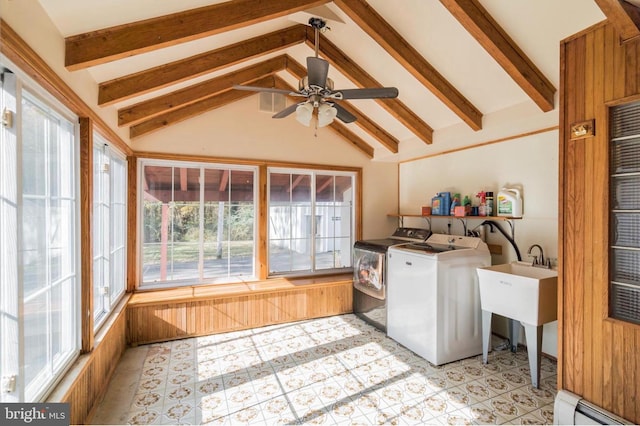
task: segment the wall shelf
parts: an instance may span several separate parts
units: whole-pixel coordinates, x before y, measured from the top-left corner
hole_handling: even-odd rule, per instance
[[[403,222],[405,217],[417,218],[423,218],[430,223],[430,218],[442,218],[453,219],[466,220],[470,219],[475,220],[485,220],[504,221],[519,220],[523,217],[499,216],[462,216],[440,215],[432,215],[410,214],[387,214],[388,217],[394,217],[398,218],[400,226],[403,226]]]
[[[480,220],[503,221],[509,224],[511,234],[511,238],[515,240],[515,226],[513,221],[522,219],[522,217],[500,216],[462,216],[440,215],[405,214],[387,214],[388,217],[393,217],[398,218],[399,227],[404,227],[404,217],[413,218],[422,218],[426,220],[429,227],[428,229],[431,230],[431,218],[440,219],[457,219],[461,221],[463,225],[465,236],[467,232],[467,220]],[[499,250],[495,247],[490,247],[493,254],[502,254],[501,245]]]

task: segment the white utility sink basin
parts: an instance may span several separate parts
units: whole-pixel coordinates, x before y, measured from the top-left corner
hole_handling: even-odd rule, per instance
[[[510,319],[509,326],[509,332],[512,351],[516,351],[519,338],[520,323],[524,326],[526,339],[532,385],[538,389],[540,382],[541,351],[543,332],[543,324],[557,319],[557,271],[533,266],[522,262],[514,262],[509,264],[503,264],[477,268],[481,301],[482,319],[483,363],[487,364],[490,339],[492,314],[498,314]]]
[[[531,325],[537,326],[557,319],[557,271],[533,266],[520,262],[496,265],[487,267],[477,268],[481,301],[481,309],[513,319]]]

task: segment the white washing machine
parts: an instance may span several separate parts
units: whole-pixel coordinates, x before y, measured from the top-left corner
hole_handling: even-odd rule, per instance
[[[480,238],[438,234],[433,234],[423,243],[413,243],[394,246],[388,249],[387,335],[436,366],[482,353],[482,335],[480,297],[476,268],[491,265],[491,259],[487,245]]]

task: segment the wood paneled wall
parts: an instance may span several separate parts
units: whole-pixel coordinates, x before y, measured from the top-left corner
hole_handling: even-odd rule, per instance
[[[250,287],[245,284],[216,286],[212,288],[175,289],[175,291],[141,292],[134,294],[127,309],[127,340],[132,345],[231,331],[352,312],[352,276],[342,275],[338,278],[318,279],[314,282],[301,284],[283,280],[270,280],[262,289],[260,284]]]
[[[560,161],[560,248],[559,326],[560,330],[558,387],[582,396],[587,400],[634,423],[640,423],[640,326],[608,318],[609,254],[609,147],[608,110],[610,106],[640,99],[640,41],[620,44],[618,35],[610,24],[601,23],[564,41],[561,45]],[[570,141],[569,127],[574,123],[595,118],[595,136]]]

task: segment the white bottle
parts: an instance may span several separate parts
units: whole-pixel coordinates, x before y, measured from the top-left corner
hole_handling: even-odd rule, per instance
[[[497,215],[499,216],[522,217],[523,212],[522,201],[519,190],[514,188],[503,188],[498,192],[497,211]]]

